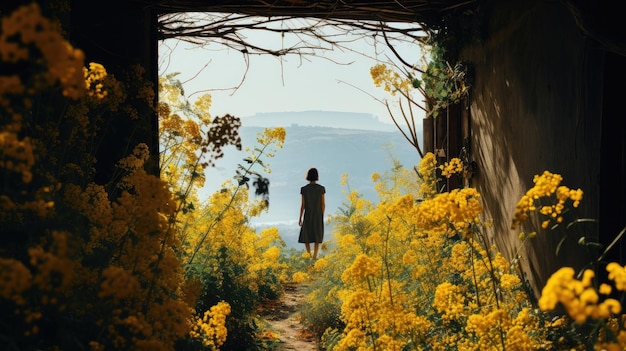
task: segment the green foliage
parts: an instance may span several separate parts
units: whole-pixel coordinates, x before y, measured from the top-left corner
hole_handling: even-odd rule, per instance
[[[470,87],[467,80],[467,68],[463,63],[457,62],[453,68],[446,59],[444,50],[441,46],[433,45],[431,49],[427,67],[424,73],[421,74],[421,79],[415,77],[412,81],[413,87],[422,90],[426,99],[428,107],[427,111],[429,115],[436,117],[450,105],[460,103],[463,98],[467,96]]]

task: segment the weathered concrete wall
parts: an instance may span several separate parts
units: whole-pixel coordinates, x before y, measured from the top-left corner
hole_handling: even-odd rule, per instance
[[[517,202],[526,191],[533,186],[533,176],[546,170],[563,175],[563,184],[573,188],[580,188],[586,193],[581,208],[581,215],[598,218],[598,185],[601,114],[600,94],[602,74],[600,62],[601,54],[593,48],[592,42],[582,36],[568,10],[558,2],[532,1],[499,1],[488,15],[488,35],[481,44],[473,45],[462,52],[461,59],[470,62],[475,72],[470,101],[473,158],[478,164],[478,172],[473,184],[483,195],[488,219],[494,220],[489,234],[510,259],[520,250],[519,230],[511,230],[511,223]],[[565,265],[579,268],[590,259],[577,243],[578,238],[570,238],[556,258],[556,248],[562,235],[544,231],[519,252],[524,273],[536,291],[540,290],[549,276],[560,267]],[[527,232],[534,231],[536,227],[527,226],[522,229]]]

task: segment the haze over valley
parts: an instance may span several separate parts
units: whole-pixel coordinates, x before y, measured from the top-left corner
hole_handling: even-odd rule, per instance
[[[341,186],[341,178],[343,174],[348,174],[350,189],[358,191],[367,199],[376,203],[377,198],[371,176],[375,172],[383,173],[392,168],[394,158],[404,166],[410,168],[419,163],[419,154],[393,125],[380,122],[375,116],[361,113],[354,113],[323,111],[265,113],[243,118],[240,130],[244,150],[248,147],[252,148],[256,146],[257,133],[262,132],[264,128],[281,126],[286,128],[286,138],[283,148],[278,150],[273,158],[263,159],[271,168],[272,173],[266,176],[270,179],[269,210],[260,217],[251,219],[255,227],[277,226],[287,245],[298,248],[297,239],[299,228],[297,223],[300,205],[300,187],[306,184],[305,175],[310,166],[318,168],[320,175],[319,184],[326,186],[326,215],[335,214],[345,201],[345,193],[347,189]],[[219,190],[223,182],[234,177],[236,168],[248,154],[244,151],[240,152],[233,148],[227,148],[223,158],[217,160],[215,168],[208,169],[204,196]],[[331,228],[326,229],[326,238],[330,238]]]

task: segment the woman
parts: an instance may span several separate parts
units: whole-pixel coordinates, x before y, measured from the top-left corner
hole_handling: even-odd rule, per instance
[[[323,242],[324,232],[325,191],[325,187],[317,183],[319,176],[316,168],[310,168],[307,173],[306,180],[310,182],[301,188],[301,204],[299,220],[299,226],[301,226],[298,243],[304,243],[307,253],[311,256],[311,250],[310,243],[314,243],[314,250],[312,256],[313,261],[317,259],[319,244]]]

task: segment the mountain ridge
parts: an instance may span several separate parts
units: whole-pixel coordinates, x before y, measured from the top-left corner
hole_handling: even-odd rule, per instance
[[[247,127],[276,127],[280,126],[285,127],[292,126],[327,127],[345,129],[383,131],[397,131],[396,126],[382,121],[374,115],[369,113],[315,110],[299,111],[265,112],[255,114],[251,116],[241,117],[242,126]]]

